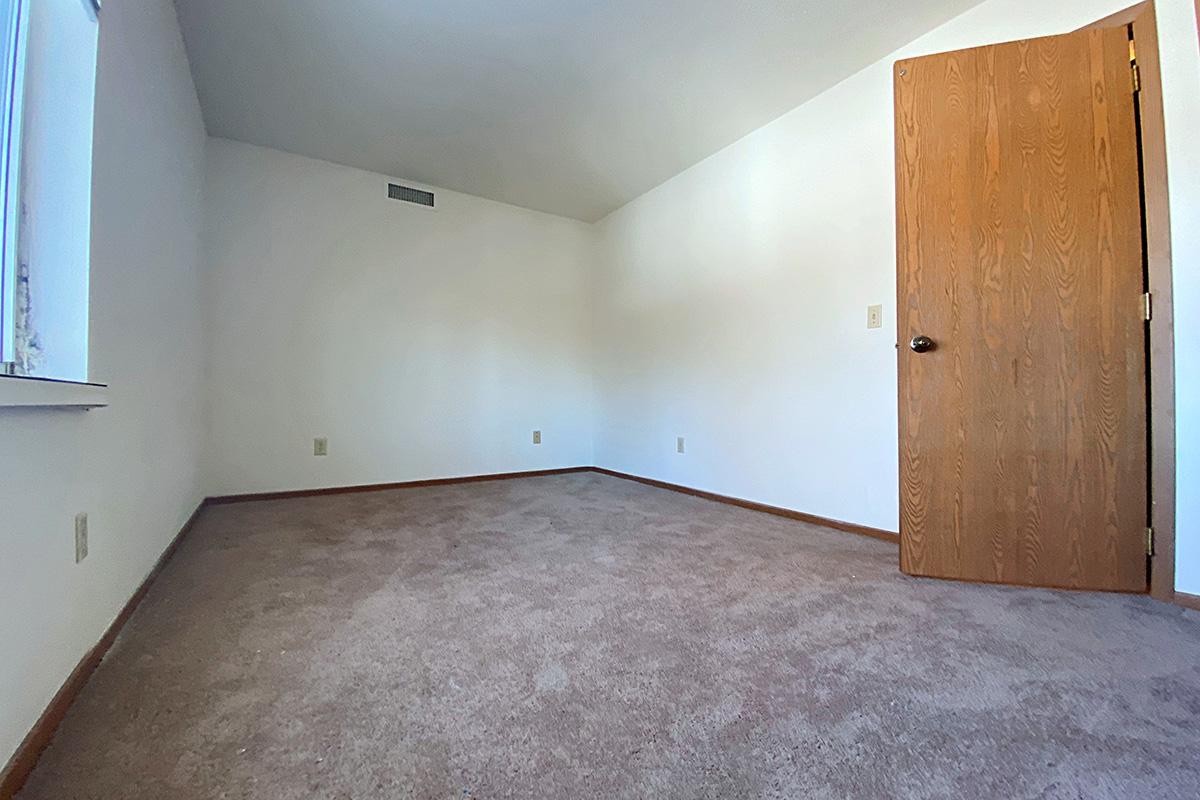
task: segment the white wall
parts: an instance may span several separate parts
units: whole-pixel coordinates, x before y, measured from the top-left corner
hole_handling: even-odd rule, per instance
[[[202,418],[199,396],[203,341],[198,304],[200,259],[198,241],[205,134],[170,0],[106,0],[100,36],[94,135],[90,347],[90,377],[111,383],[110,408],[86,412],[0,410],[0,643],[0,764],[6,761],[84,653],[95,644],[202,497],[198,468]],[[78,566],[73,561],[73,516],[80,510],[90,514],[91,555]]]
[[[1163,58],[1164,97],[1172,223],[1172,243],[1175,332],[1177,443],[1176,591],[1200,595],[1200,346],[1200,230],[1200,149],[1194,144],[1200,127],[1200,48],[1193,0],[1158,0],[1156,7],[1159,20],[1160,47]]]
[[[360,484],[592,464],[589,273],[595,232],[584,223],[440,190],[435,211],[387,199],[387,177],[227,140],[211,139],[208,151],[208,228],[206,241],[212,326],[209,488],[215,494]],[[313,438],[329,438],[329,456],[313,457]],[[534,429],[543,431],[543,445],[531,444]]]
[[[602,221],[597,321],[597,461],[602,466],[895,531],[898,523],[895,327],[895,256],[892,63],[902,57],[1070,31],[1130,5],[1131,0],[1065,0],[1054,3],[989,0],[644,195]],[[1200,503],[1192,489],[1200,478],[1200,354],[1188,343],[1200,341],[1200,286],[1196,270],[1200,231],[1192,222],[1200,205],[1200,163],[1191,137],[1200,125],[1200,61],[1192,0],[1159,0],[1174,220],[1180,423],[1179,589],[1200,593]],[[886,307],[883,330],[866,330],[866,306],[878,302]],[[687,436],[687,455],[675,454],[675,436]]]

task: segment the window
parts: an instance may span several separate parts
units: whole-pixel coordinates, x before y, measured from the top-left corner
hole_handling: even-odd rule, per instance
[[[81,381],[87,379],[88,294],[90,246],[91,151],[99,0],[0,0],[0,29],[3,51],[0,99],[0,289],[0,373]]]
[[[4,217],[0,229],[0,359],[6,372],[15,370],[15,319],[17,270],[16,265],[16,238],[19,215],[19,160],[24,78],[25,22],[25,0],[0,0],[0,25],[3,32],[3,79],[0,127],[0,209]]]

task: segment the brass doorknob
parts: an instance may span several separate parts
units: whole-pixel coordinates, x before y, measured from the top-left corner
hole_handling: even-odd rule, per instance
[[[936,345],[933,339],[924,335],[920,335],[913,338],[910,343],[911,349],[917,353],[924,353],[935,349]]]

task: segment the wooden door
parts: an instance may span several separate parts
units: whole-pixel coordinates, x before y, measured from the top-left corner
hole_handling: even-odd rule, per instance
[[[1132,591],[1147,589],[1147,440],[1143,249],[1137,131],[1128,28],[1095,30],[905,60],[896,64],[901,568],[909,574],[1001,583]],[[929,336],[935,347],[920,354],[909,345],[916,336]]]

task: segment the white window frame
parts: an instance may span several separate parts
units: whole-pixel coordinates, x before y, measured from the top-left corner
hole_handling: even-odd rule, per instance
[[[25,93],[25,82],[30,5],[40,0],[11,0],[0,11],[0,37],[4,47],[0,54],[0,102],[0,247],[0,408],[27,407],[52,407],[86,409],[107,406],[107,388],[104,384],[13,375],[12,364],[15,358],[18,245],[22,196],[21,163]],[[82,0],[85,11],[93,21],[98,20],[102,0]]]
[[[3,105],[0,109],[0,210],[2,217],[0,224],[0,373],[11,372],[10,362],[14,361],[17,263],[17,241],[20,211],[20,162],[25,74],[25,57],[29,0],[12,0],[7,18],[0,21],[4,38],[3,91]]]

